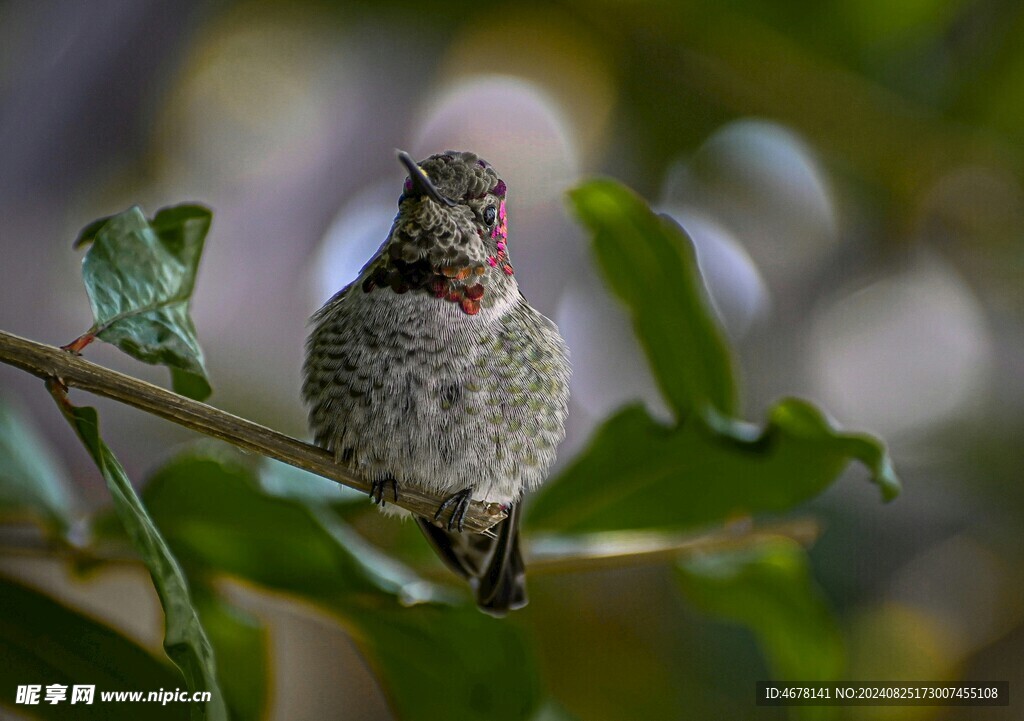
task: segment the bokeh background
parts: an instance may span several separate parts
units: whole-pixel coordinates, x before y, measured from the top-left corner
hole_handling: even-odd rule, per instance
[[[309,314],[353,276],[387,235],[403,176],[394,148],[422,157],[448,148],[473,150],[496,166],[509,185],[510,247],[526,297],[559,324],[572,349],[575,369],[570,427],[559,463],[569,460],[601,420],[628,400],[641,398],[656,416],[668,417],[624,314],[603,286],[563,195],[577,180],[597,173],[620,178],[681,223],[694,240],[713,301],[742,367],[744,414],[755,422],[781,394],[812,397],[847,427],[869,430],[887,439],[906,489],[901,499],[883,507],[858,468],[810,506],[825,530],[811,554],[815,574],[846,631],[852,678],[1005,680],[1024,690],[1024,483],[1024,324],[1024,156],[1024,5],[1009,0],[604,2],[564,0],[556,3],[246,2],[179,0],[26,1],[0,3],[0,328],[47,343],[64,344],[91,322],[72,239],[85,223],[138,202],[148,211],[192,199],[216,210],[192,308],[220,407],[296,436],[307,433],[298,388]],[[677,705],[700,719],[725,702],[736,719],[771,715],[751,706],[753,681],[767,676],[750,633],[701,617],[679,602],[661,568],[542,577],[534,583],[534,598],[572,593],[580,632],[599,626],[607,641],[583,668],[566,668],[557,656],[544,661],[581,718],[602,718],[596,699],[613,683],[616,648],[650,646],[652,670],[678,683]],[[248,606],[271,622],[276,669],[270,715],[283,719],[389,719],[380,691],[339,627],[308,610],[240,588]],[[152,647],[160,645],[159,608],[143,576],[128,570],[70,584],[60,562],[10,557],[0,568],[117,624]],[[106,504],[107,490],[35,379],[0,366],[0,394],[26,411],[63,458],[87,506]],[[116,404],[98,401],[107,437],[135,479],[192,437],[184,431]],[[1007,710],[861,709],[857,717],[947,719],[1024,717]],[[158,383],[167,376],[97,343],[89,358]],[[572,645],[572,625],[548,629]]]

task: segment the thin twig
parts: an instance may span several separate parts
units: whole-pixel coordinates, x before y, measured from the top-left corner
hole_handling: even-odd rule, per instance
[[[369,493],[371,484],[337,463],[330,452],[200,402],[189,399],[154,385],[92,363],[64,350],[0,331],[0,362],[19,368],[44,380],[56,379],[68,388],[77,388],[132,406],[190,429],[222,440],[244,450],[257,453],[314,473],[354,489]],[[498,503],[472,502],[465,519],[465,529],[481,534],[506,516]],[[396,505],[430,519],[444,498],[408,487],[402,489]]]
[[[643,565],[666,563],[704,553],[749,549],[784,537],[805,546],[813,544],[820,534],[820,522],[811,518],[799,518],[788,521],[761,526],[745,525],[739,528],[729,526],[700,534],[680,535],[661,532],[612,532],[585,534],[574,536],[541,536],[529,543],[525,549],[526,563],[530,575],[587,572]],[[101,564],[111,563],[143,566],[141,560],[132,549],[121,549],[114,545],[80,548],[52,540],[38,533],[0,533],[0,558],[11,556],[67,558]],[[437,580],[448,581],[455,577],[438,566]],[[426,577],[433,579],[434,573],[424,570]]]
[[[528,569],[531,574],[560,573],[597,570],[669,562],[703,553],[747,549],[782,538],[787,538],[805,546],[813,545],[820,534],[820,525],[816,519],[804,518],[759,527],[745,523],[738,527],[730,526],[698,534],[670,534],[662,532],[609,532],[568,536],[537,537],[531,540],[526,551]]]

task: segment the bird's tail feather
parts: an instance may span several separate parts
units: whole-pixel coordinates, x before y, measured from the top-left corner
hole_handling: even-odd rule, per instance
[[[495,527],[496,535],[492,537],[479,534],[450,532],[436,526],[422,518],[416,518],[421,530],[447,566],[471,583],[475,591],[477,604],[483,612],[502,617],[509,611],[526,606],[525,567],[519,545],[519,505],[514,503],[509,509],[508,517]]]

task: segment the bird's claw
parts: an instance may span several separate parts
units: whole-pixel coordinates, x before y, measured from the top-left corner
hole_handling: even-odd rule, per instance
[[[465,489],[455,493],[450,496],[440,504],[433,518],[434,522],[439,522],[444,511],[450,507],[452,508],[447,525],[447,531],[457,530],[461,533],[464,529],[465,518],[468,512],[469,506],[471,501],[472,489]]]
[[[373,481],[371,485],[370,498],[373,503],[377,504],[382,508],[386,505],[385,498],[386,491],[390,488],[394,502],[397,502],[399,497],[398,483],[394,478],[389,476],[383,479]]]

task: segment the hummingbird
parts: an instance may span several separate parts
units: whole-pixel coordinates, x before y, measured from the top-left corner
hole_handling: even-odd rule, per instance
[[[410,515],[386,502],[398,500],[406,487],[432,492],[443,498],[432,518],[415,517],[420,529],[445,564],[472,585],[478,608],[497,617],[526,604],[525,568],[519,542],[520,509],[524,493],[542,483],[564,436],[570,372],[568,350],[554,323],[532,307],[520,291],[509,251],[505,183],[491,165],[471,152],[445,151],[416,164],[404,151],[397,156],[408,171],[389,236],[354,281],[335,294],[312,318],[313,329],[307,341],[303,393],[316,443],[334,453],[335,459],[371,482],[371,499],[387,512]],[[508,515],[489,535],[464,532],[464,519],[472,500],[501,503]]]

